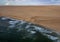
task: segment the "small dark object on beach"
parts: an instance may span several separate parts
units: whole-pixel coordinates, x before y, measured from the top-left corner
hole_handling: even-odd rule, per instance
[[[58,33],[55,32],[44,27],[39,25],[35,24],[25,21],[21,20],[17,20],[7,17],[0,17],[0,42],[60,42],[60,38]]]

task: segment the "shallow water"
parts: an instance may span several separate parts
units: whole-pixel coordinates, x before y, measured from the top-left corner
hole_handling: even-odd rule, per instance
[[[59,34],[56,32],[46,28],[40,25],[35,24],[22,20],[17,20],[7,17],[0,17],[0,42],[60,42],[60,34]],[[11,27],[12,25],[13,27]],[[13,26],[13,25],[14,25],[15,26]],[[27,26],[28,26],[28,27],[27,28]]]

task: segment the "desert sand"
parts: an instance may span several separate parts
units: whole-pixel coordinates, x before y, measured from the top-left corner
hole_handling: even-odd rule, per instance
[[[42,25],[50,29],[52,29],[56,31],[60,32],[60,6],[0,6],[0,16],[4,16],[11,17],[16,19],[20,19],[31,22],[37,24]]]

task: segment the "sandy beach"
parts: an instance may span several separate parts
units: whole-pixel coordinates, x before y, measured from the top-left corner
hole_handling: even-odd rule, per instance
[[[42,25],[49,28],[57,31],[60,32],[60,6],[0,6],[0,16],[4,16],[11,17],[16,19],[20,19],[28,21],[34,23],[41,25]]]

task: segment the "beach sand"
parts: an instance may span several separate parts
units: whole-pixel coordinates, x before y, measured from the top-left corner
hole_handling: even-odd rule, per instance
[[[0,16],[5,16],[17,19],[21,19],[27,21],[37,24],[42,25],[46,27],[57,31],[60,32],[60,6],[0,6]]]

